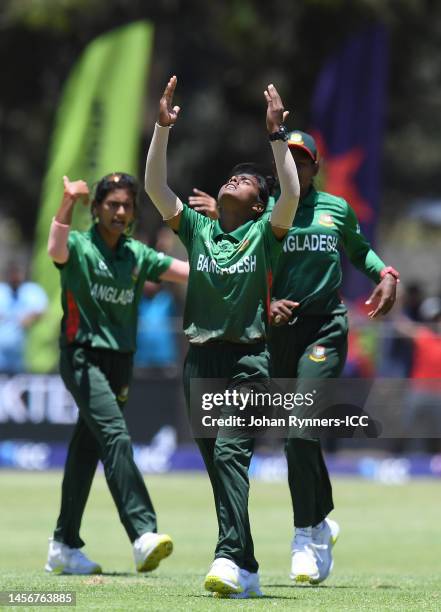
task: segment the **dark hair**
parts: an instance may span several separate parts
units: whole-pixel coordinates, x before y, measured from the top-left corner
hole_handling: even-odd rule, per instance
[[[135,203],[136,201],[138,190],[138,184],[135,178],[127,173],[116,172],[107,175],[100,179],[100,180],[96,185],[94,193],[93,201],[99,204],[103,201],[110,192],[116,189],[126,189],[132,193]]]
[[[94,204],[100,204],[104,201],[108,194],[117,189],[126,189],[132,194],[134,203],[134,216],[136,221],[137,205],[138,183],[134,176],[120,172],[114,172],[101,178],[95,187],[91,210],[92,218],[95,219],[96,214],[94,208]],[[126,235],[131,235],[134,229],[134,220],[128,227],[126,231]]]
[[[273,189],[276,181],[275,177],[266,173],[263,169],[253,162],[244,162],[236,165],[229,174],[229,177],[246,174],[254,176],[257,179],[259,192],[258,201],[266,208],[269,198],[272,194]]]

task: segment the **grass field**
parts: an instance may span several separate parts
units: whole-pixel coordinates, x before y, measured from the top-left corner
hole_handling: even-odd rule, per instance
[[[92,610],[202,611],[226,609],[356,611],[441,610],[441,488],[438,482],[420,481],[398,486],[388,486],[357,480],[338,479],[334,483],[336,510],[333,515],[341,523],[342,533],[336,548],[334,573],[323,585],[315,587],[290,585],[289,574],[291,527],[290,505],[286,485],[279,483],[253,482],[250,506],[256,553],[261,565],[261,577],[265,598],[258,600],[216,600],[203,590],[203,578],[211,561],[217,532],[208,480],[202,475],[171,475],[148,477],[147,481],[158,513],[160,530],[171,534],[175,543],[175,553],[150,575],[137,575],[134,570],[130,544],[118,519],[102,474],[96,477],[84,520],[82,535],[87,542],[86,550],[91,558],[101,563],[105,573],[98,577],[53,577],[42,572],[47,550],[47,539],[53,528],[59,504],[60,473],[0,472],[1,509],[0,542],[0,585],[2,590],[69,590],[77,592],[77,608]]]

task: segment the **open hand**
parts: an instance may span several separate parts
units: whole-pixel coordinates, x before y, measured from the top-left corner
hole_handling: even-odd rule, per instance
[[[87,205],[89,201],[89,189],[87,184],[84,180],[70,181],[67,176],[63,176],[64,188],[64,195],[70,198],[75,201],[80,198],[82,198],[84,204]]]
[[[270,307],[270,321],[271,325],[278,326],[286,324],[290,320],[292,316],[292,311],[299,306],[300,303],[285,299],[275,301],[271,302]]]
[[[369,311],[368,315],[371,319],[375,318],[379,315],[384,315],[388,313],[394,305],[396,298],[396,292],[397,280],[392,276],[387,274],[375,288],[368,300],[366,301],[366,305],[373,305],[373,310]]]
[[[189,197],[188,201],[190,206],[195,210],[200,213],[205,215],[210,218],[215,220],[219,218],[219,212],[217,206],[217,200],[205,192],[204,192],[194,187],[193,191],[195,195]]]
[[[172,76],[169,81],[160,100],[159,109],[158,124],[164,127],[172,126],[176,123],[180,107],[178,106],[172,106],[173,102],[173,98],[177,83],[177,76]]]
[[[267,124],[268,133],[271,134],[278,131],[280,126],[284,122],[290,112],[285,110],[281,98],[277,90],[273,84],[269,84],[264,93],[267,103],[266,126]]]

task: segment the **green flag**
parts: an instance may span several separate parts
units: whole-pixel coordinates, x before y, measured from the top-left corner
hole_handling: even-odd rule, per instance
[[[116,171],[121,171],[136,175],[138,164],[138,150],[143,98],[150,62],[153,34],[153,28],[146,22],[138,22],[123,27],[101,36],[89,44],[68,78],[57,113],[47,172],[43,186],[40,211],[36,229],[32,276],[47,292],[50,302],[48,313],[31,329],[27,349],[27,364],[30,370],[36,372],[47,372],[56,368],[58,356],[57,342],[61,317],[59,274],[47,254],[47,240],[50,223],[60,204],[63,191],[63,175],[67,175],[71,180],[84,179],[90,186],[105,174]],[[90,210],[80,204],[75,207],[73,227],[77,229],[86,229],[91,223]]]

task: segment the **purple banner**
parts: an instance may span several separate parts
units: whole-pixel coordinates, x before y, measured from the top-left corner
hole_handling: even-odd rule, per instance
[[[387,72],[388,42],[386,30],[381,25],[375,25],[350,37],[341,49],[327,61],[319,75],[312,101],[312,132],[316,138],[320,155],[324,158],[323,169],[324,181],[323,190],[346,199],[356,212],[363,233],[370,241],[374,241],[380,198],[380,169]],[[364,298],[371,292],[371,282],[345,260],[344,271],[343,296],[350,299]]]

